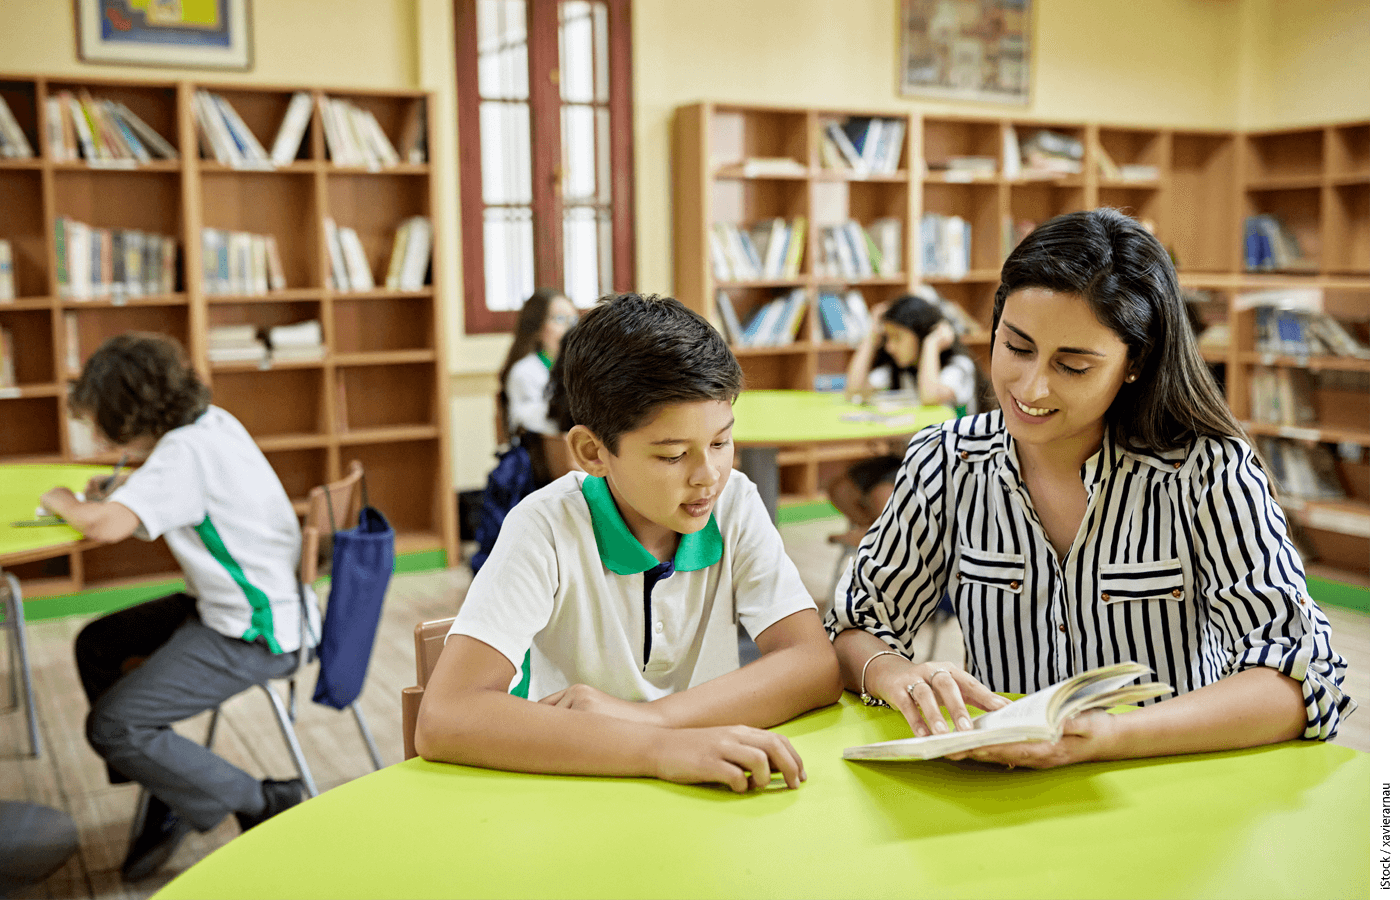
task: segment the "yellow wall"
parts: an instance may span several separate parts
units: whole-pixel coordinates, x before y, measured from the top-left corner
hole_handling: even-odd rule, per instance
[[[697,100],[992,114],[1203,128],[1264,127],[1369,117],[1369,6],[1360,0],[1035,0],[1032,100],[1028,108],[916,101],[897,94],[897,0],[633,0],[638,287],[647,291],[671,291],[669,119],[674,106]],[[253,0],[254,67],[248,74],[87,65],[76,62],[71,3],[54,0],[2,0],[6,27],[0,30],[0,68],[10,71],[109,77],[187,77],[217,80],[393,88],[421,87],[440,93],[436,151],[446,160],[456,159],[450,0]],[[444,290],[443,328],[451,338],[451,400],[455,483],[480,486],[492,464],[494,373],[506,351],[506,336],[463,336],[456,166],[442,165],[437,198],[440,242],[434,268]]]

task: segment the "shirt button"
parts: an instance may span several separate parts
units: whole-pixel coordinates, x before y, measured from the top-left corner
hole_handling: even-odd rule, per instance
[[[1066,627],[1063,623],[1058,626],[1058,630],[1063,633],[1066,632]]]
[[[1018,581],[1011,581],[1009,584],[1009,588],[1012,590],[1019,590],[1022,584]]]
[[[1177,469],[1181,468],[1181,462],[1174,462],[1173,465],[1173,469]]]
[[[663,632],[663,624],[659,622],[654,625],[654,631],[659,634]]]
[[[1101,593],[1101,600],[1104,602],[1109,602],[1111,598],[1107,592]]]
[[[962,460],[968,459],[969,455],[968,451],[960,451],[959,455]]]
[[[1173,598],[1180,598],[1183,592],[1179,589],[1173,589],[1171,593]]]

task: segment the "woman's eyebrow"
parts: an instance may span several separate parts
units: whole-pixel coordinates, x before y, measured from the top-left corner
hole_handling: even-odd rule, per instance
[[[1057,352],[1075,355],[1084,355],[1102,358],[1106,355],[1101,352],[1089,349],[1062,346],[1058,348]],[[1002,323],[1010,330],[1024,340],[1033,345],[1036,343],[1029,335],[1009,322],[1003,320]]]

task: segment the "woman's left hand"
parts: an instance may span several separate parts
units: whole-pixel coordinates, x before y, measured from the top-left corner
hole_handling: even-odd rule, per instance
[[[985,746],[959,754],[950,754],[947,758],[951,760],[968,759],[995,765],[1005,765],[1011,768],[1047,769],[1097,759],[1113,733],[1114,717],[1103,710],[1092,710],[1076,716],[1065,723],[1061,739],[1057,741],[1016,742]]]

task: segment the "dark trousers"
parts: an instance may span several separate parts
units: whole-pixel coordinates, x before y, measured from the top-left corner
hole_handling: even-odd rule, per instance
[[[298,661],[296,652],[272,654],[266,647],[222,635],[199,622],[194,597],[180,593],[142,603],[97,619],[83,628],[74,644],[79,676],[90,703],[86,739],[106,762],[112,782],[136,781],[201,831],[211,829],[232,811],[258,813],[264,805],[260,782],[201,745],[174,732],[172,724],[212,708],[253,685],[292,673]]]

